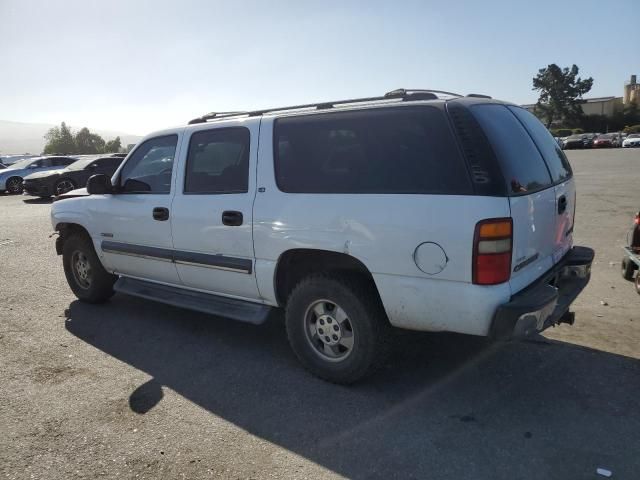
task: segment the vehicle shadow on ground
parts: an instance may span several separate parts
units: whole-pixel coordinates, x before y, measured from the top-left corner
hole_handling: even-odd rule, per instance
[[[51,197],[41,198],[43,197],[33,197],[31,198],[27,198],[23,199],[23,202],[27,204],[48,204],[53,202],[53,198]]]
[[[456,335],[402,333],[390,365],[372,379],[351,387],[333,385],[314,378],[302,369],[288,348],[281,315],[276,311],[264,325],[257,327],[118,295],[105,305],[96,306],[73,302],[66,313],[66,329],[77,337],[154,378],[133,391],[128,401],[131,410],[143,415],[162,400],[162,385],[170,388],[199,406],[257,436],[281,446],[348,478],[593,478],[599,465],[613,470],[616,478],[629,478],[640,470],[640,414],[637,407],[640,396],[640,365],[635,359],[548,340],[491,345],[478,338]]]

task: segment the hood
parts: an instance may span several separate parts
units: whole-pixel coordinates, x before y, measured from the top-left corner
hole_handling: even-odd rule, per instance
[[[88,196],[90,196],[89,195],[86,188],[80,188],[65,193],[61,195],[55,197],[54,201],[58,201],[66,199]]]
[[[60,174],[60,170],[49,170],[47,171],[35,172],[27,175],[24,177],[25,181],[27,179],[37,179],[49,177],[54,176],[56,176]]]

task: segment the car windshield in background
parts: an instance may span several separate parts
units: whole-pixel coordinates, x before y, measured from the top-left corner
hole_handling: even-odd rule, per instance
[[[10,167],[15,168],[25,168],[31,164],[34,160],[38,160],[35,158],[28,158],[30,159],[26,159],[20,160],[10,165]]]
[[[627,136],[627,139],[632,138],[640,138],[640,134],[631,134]]]
[[[76,161],[65,168],[65,170],[75,171],[78,170],[82,170],[95,161],[95,159],[87,159],[83,160],[80,160]]]
[[[615,136],[611,134],[602,134],[604,135],[600,135],[596,138],[601,139],[611,139],[615,138]]]
[[[569,137],[568,136],[568,140],[581,140],[586,137],[583,135],[573,135]]]

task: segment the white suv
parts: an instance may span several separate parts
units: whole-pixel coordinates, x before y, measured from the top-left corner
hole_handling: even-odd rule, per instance
[[[73,191],[53,204],[51,216],[68,283],[80,301],[101,302],[120,292],[256,324],[264,322],[271,308],[286,308],[286,327],[291,346],[303,364],[316,375],[337,383],[351,383],[368,374],[384,360],[393,326],[411,330],[447,331],[498,338],[516,338],[574,318],[568,307],[589,281],[593,250],[571,246],[576,193],[569,162],[551,135],[533,115],[518,106],[476,95],[464,97],[434,91],[398,90],[379,97],[250,112],[205,115],[182,127],[152,133],[137,145],[111,179],[103,175],[92,176],[85,191]]]

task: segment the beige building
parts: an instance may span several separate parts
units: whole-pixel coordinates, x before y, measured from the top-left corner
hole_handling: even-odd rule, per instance
[[[630,82],[626,83],[624,87],[624,91],[623,102],[626,105],[630,103],[640,103],[640,84],[637,83],[637,79],[636,75],[631,75]]]

